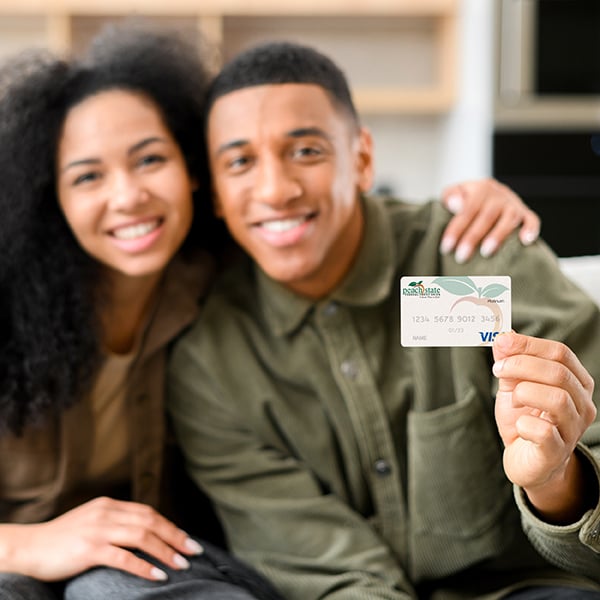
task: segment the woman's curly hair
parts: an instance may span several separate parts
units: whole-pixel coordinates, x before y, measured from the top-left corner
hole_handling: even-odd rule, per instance
[[[79,59],[64,60],[44,51],[29,51],[12,58],[0,68],[0,292],[0,430],[18,433],[26,426],[53,412],[62,411],[88,390],[100,358],[100,335],[97,312],[98,264],[79,247],[60,210],[56,193],[55,169],[59,137],[68,110],[87,97],[106,89],[127,89],[145,94],[158,106],[167,125],[182,150],[190,173],[202,184],[194,195],[194,220],[183,249],[200,246],[212,248],[223,231],[212,214],[203,126],[205,96],[210,74],[205,65],[200,47],[172,32],[156,29],[134,21],[106,27],[93,41],[86,55]]]

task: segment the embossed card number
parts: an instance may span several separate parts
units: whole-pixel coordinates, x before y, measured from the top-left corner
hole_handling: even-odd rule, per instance
[[[442,277],[408,276],[401,278],[400,301],[401,345],[409,347],[491,346],[498,333],[511,331],[511,281],[509,276],[446,276]]]

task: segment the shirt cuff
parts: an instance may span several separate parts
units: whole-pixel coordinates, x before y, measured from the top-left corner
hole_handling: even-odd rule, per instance
[[[567,537],[578,535],[580,542],[595,552],[600,554],[600,494],[596,499],[595,507],[587,511],[577,522],[566,525],[557,525],[548,523],[540,519],[533,511],[523,488],[514,485],[514,493],[516,502],[522,517],[523,523],[525,529],[533,528],[539,530],[546,536],[557,537]],[[584,445],[579,443],[576,450],[579,454],[590,466],[589,473],[595,473],[597,488],[600,491],[600,466],[589,449]]]

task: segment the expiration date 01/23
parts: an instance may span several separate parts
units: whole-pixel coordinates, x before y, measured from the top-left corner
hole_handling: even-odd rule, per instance
[[[500,321],[500,317],[496,315],[435,315],[431,316],[427,315],[415,315],[411,317],[412,322],[417,323],[427,323],[431,322],[436,323],[458,323],[456,324],[465,323],[484,323],[488,324],[493,323],[497,323]]]

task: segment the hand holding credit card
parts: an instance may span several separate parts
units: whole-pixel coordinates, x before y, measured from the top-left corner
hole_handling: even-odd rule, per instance
[[[498,333],[511,331],[511,281],[509,276],[406,276],[401,278],[400,297],[401,345],[409,347],[491,346]]]

